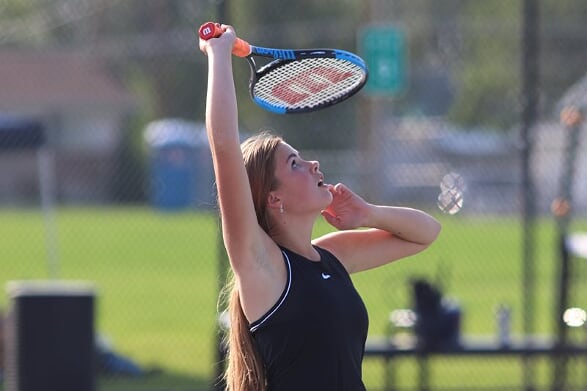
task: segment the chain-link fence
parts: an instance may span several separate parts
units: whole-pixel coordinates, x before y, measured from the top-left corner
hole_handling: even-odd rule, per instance
[[[414,308],[413,280],[431,281],[456,308],[458,337],[463,341],[483,337],[491,350],[499,349],[499,336],[527,346],[530,339],[554,348],[551,354],[433,356],[425,364],[420,355],[408,355],[387,360],[374,355],[364,358],[364,379],[369,390],[400,389],[586,389],[584,358],[565,357],[563,346],[586,349],[585,309],[587,305],[586,244],[581,232],[587,230],[587,156],[585,152],[584,117],[587,106],[587,4],[582,0],[442,0],[297,1],[111,0],[0,0],[0,285],[0,312],[9,313],[16,299],[8,281],[85,282],[95,294],[94,363],[98,390],[209,390],[218,371],[218,297],[226,278],[226,262],[219,234],[210,155],[203,125],[207,69],[204,55],[198,51],[197,26],[210,19],[231,22],[243,38],[261,46],[284,48],[335,47],[361,54],[370,68],[370,81],[360,93],[340,104],[313,114],[277,115],[265,112],[248,98],[249,67],[242,59],[234,59],[242,134],[269,128],[284,136],[305,157],[319,160],[329,183],[344,182],[372,202],[419,207],[437,216],[444,226],[441,236],[430,250],[394,265],[352,276],[370,312],[370,340],[413,337],[409,310]],[[1,364],[0,373],[6,390],[14,384]],[[46,333],[47,322],[39,322],[33,332]],[[316,234],[330,229],[320,221]],[[6,352],[5,364],[15,359]],[[4,345],[12,344],[4,331]]]

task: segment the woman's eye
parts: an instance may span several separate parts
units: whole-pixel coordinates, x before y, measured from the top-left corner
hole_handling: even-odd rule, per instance
[[[294,168],[298,167],[298,164],[296,160],[294,159],[291,164],[292,168]]]

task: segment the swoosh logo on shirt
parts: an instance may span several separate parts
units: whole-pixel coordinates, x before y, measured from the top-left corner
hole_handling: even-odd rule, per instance
[[[324,280],[326,280],[332,277],[331,276],[330,274],[322,273],[321,275]]]

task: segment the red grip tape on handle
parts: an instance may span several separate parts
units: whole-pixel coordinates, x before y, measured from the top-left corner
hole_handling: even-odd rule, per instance
[[[214,38],[219,37],[223,32],[219,24],[217,23],[211,22],[207,22],[200,26],[199,31],[199,35],[202,39],[207,40]]]
[[[221,36],[224,32],[221,27],[219,23],[207,22],[200,26],[199,31],[199,35],[201,39],[207,40]],[[249,43],[237,37],[235,41],[233,46],[232,53],[236,56],[241,57],[245,57],[251,54],[251,49]]]

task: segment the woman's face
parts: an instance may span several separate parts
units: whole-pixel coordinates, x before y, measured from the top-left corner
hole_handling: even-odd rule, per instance
[[[277,189],[272,191],[281,201],[286,212],[306,212],[310,211],[315,212],[326,208],[332,202],[332,196],[324,182],[324,177],[319,168],[319,163],[316,161],[307,161],[300,157],[298,152],[287,143],[283,142],[277,148],[275,159],[275,176],[278,183]]]

